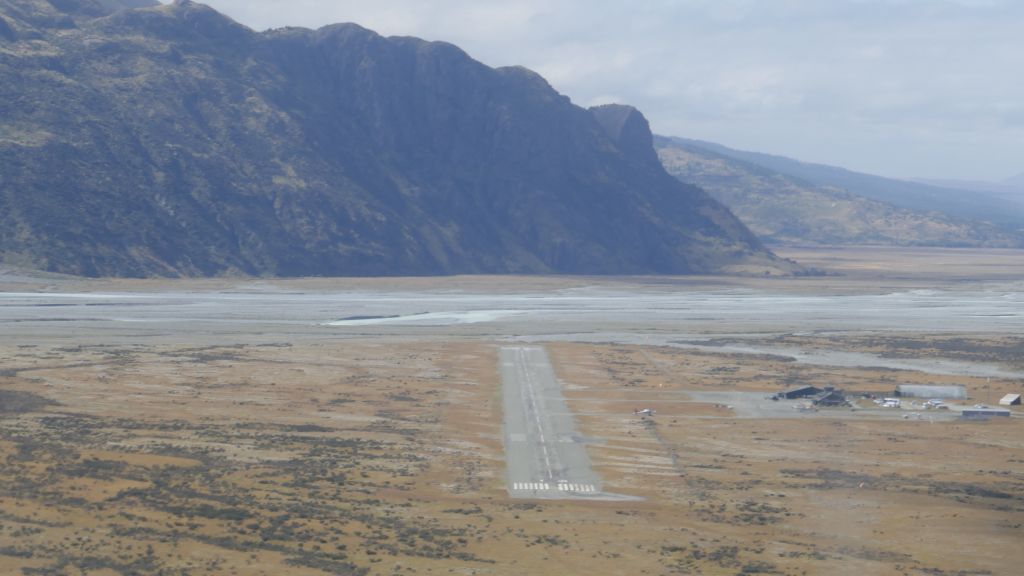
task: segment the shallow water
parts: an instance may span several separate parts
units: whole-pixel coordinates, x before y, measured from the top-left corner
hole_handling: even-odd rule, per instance
[[[596,286],[539,292],[483,292],[442,290],[299,292],[253,283],[236,291],[132,293],[0,293],[0,333],[8,339],[84,338],[96,340],[161,336],[224,338],[225,342],[255,334],[279,340],[295,337],[366,337],[392,335],[431,337],[447,334],[523,340],[567,340],[678,345],[714,335],[738,335],[808,332],[860,332],[987,333],[1024,334],[1024,282],[975,285],[965,289],[919,290],[850,295],[791,293],[746,289],[709,289],[705,287]],[[881,358],[873,355],[849,352],[767,348],[754,345],[710,348],[726,352],[782,354],[801,362],[845,366],[869,366],[975,376],[1024,377],[1024,373],[993,366],[944,360],[926,361]]]
[[[899,358],[895,359],[869,353],[834,350],[805,349],[790,347],[759,346],[755,344],[745,345],[704,345],[695,343],[704,337],[695,334],[683,335],[683,339],[663,334],[636,334],[608,332],[587,334],[524,336],[515,339],[526,342],[562,341],[666,346],[717,353],[763,355],[778,356],[800,364],[861,368],[878,368],[914,371],[928,374],[1000,378],[1024,378],[1024,372],[993,364],[938,358],[916,359]],[[742,339],[750,335],[732,333],[731,337]]]

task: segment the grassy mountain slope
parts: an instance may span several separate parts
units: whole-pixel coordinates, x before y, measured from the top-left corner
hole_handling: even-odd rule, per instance
[[[667,170],[681,180],[697,184],[726,205],[758,235],[769,242],[796,244],[852,244],[914,246],[961,246],[1012,247],[1024,244],[1024,234],[1017,234],[993,223],[954,217],[938,211],[906,208],[871,198],[837,186],[817,184],[795,174],[779,171],[777,166],[788,167],[797,161],[779,162],[764,166],[754,161],[765,156],[750,153],[726,154],[723,147],[684,139],[658,137],[656,141],[658,153]]]
[[[887,178],[852,171],[838,167],[804,162],[780,156],[737,150],[713,143],[693,140],[683,140],[685,143],[795,177],[819,186],[829,186],[846,190],[863,197],[916,211],[940,212],[954,218],[980,220],[996,223],[1011,230],[1020,230],[1024,225],[1024,207],[986,194],[968,190],[944,188],[910,181]]]

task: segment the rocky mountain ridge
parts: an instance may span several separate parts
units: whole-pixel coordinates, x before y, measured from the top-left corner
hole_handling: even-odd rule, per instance
[[[385,38],[351,23],[313,30],[288,28],[256,33],[208,7],[186,0],[167,5],[128,0],[0,0],[0,258],[10,264],[83,275],[154,276],[241,274],[268,275],[400,275],[478,273],[669,274],[722,272],[793,272],[800,267],[775,257],[726,209],[695,186],[680,184],[656,164],[646,119],[628,106],[584,111],[556,92],[539,76],[523,68],[488,68],[452,45],[409,38]]]

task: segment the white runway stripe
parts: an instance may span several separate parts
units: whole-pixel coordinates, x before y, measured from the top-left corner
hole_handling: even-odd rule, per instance
[[[517,482],[512,482],[512,490],[517,491],[540,491],[557,490],[565,492],[593,493],[597,492],[596,486],[591,484],[579,484],[566,481],[559,481],[555,485],[545,482]]]

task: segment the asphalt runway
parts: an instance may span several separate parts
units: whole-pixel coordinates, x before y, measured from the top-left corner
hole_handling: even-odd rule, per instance
[[[504,440],[506,449],[508,493],[513,498],[575,499],[621,499],[625,497],[602,492],[600,478],[593,472],[584,441],[574,429],[573,418],[561,393],[561,389],[544,348],[536,346],[502,347],[500,355],[500,370],[502,379],[505,423]]]

